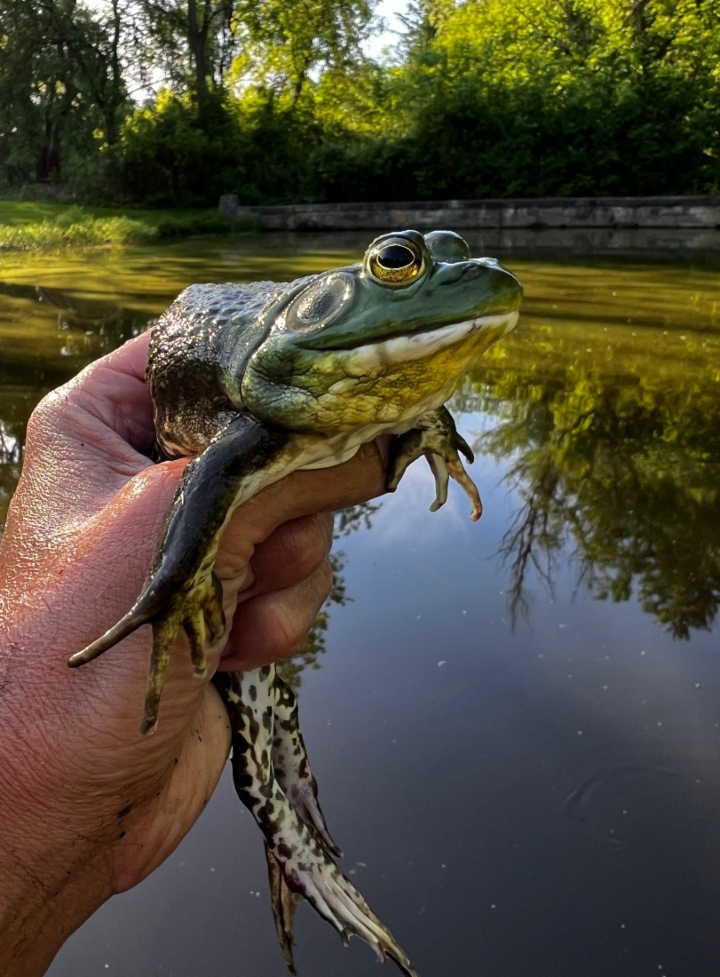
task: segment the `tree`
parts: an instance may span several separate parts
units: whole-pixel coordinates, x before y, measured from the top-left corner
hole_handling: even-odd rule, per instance
[[[93,148],[93,130],[100,129],[106,142],[117,141],[120,122],[128,101],[121,63],[121,0],[109,0],[109,15],[96,16],[75,0],[37,0],[32,4],[18,0],[0,0],[0,112],[4,161],[10,172],[16,167],[27,177],[42,181],[62,178],[68,151]]]
[[[295,108],[312,77],[325,71],[348,73],[364,61],[362,45],[374,30],[373,15],[377,0],[303,0],[290,4],[280,0],[239,0],[235,16],[241,47],[234,68],[235,79],[262,85],[276,97],[285,98],[288,109]]]
[[[208,125],[212,103],[212,92],[221,92],[235,43],[234,19],[236,0],[138,0],[146,41],[146,62],[152,63],[156,52],[163,67],[166,81],[176,90],[189,89],[196,101],[199,121],[204,125]]]

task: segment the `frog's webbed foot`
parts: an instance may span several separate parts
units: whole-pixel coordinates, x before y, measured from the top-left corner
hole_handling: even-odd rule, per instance
[[[446,502],[449,478],[453,478],[461,486],[472,502],[471,520],[477,521],[482,514],[483,508],[478,489],[464,468],[460,454],[471,464],[474,460],[473,452],[465,440],[457,431],[453,418],[445,406],[429,411],[417,419],[414,427],[394,440],[388,468],[387,489],[394,492],[408,467],[422,455],[426,457],[435,478],[436,497],[429,510],[436,511]]]
[[[308,823],[289,801],[275,774],[275,732],[274,713],[276,697],[274,667],[243,673],[218,673],[214,680],[226,704],[231,723],[233,742],[233,776],[238,795],[254,816],[265,837],[273,906],[279,942],[288,967],[294,973],[292,949],[294,908],[303,896],[335,928],[345,942],[354,934],[371,946],[380,960],[392,958],[407,977],[418,977],[407,957],[390,932],[372,911],[350,881],[342,875],[313,823]]]

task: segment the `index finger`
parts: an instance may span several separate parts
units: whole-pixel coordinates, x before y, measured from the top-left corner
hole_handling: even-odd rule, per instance
[[[154,439],[153,409],[144,374],[150,335],[144,334],[90,365],[71,381],[48,395],[38,406],[30,418],[23,471],[16,495],[43,499],[41,519],[53,514],[66,520],[92,515],[100,509],[135,475],[151,464],[148,454]]]
[[[386,479],[385,462],[380,446],[374,441],[362,445],[351,459],[337,466],[307,471],[296,470],[263,489],[236,509],[223,533],[216,560],[215,569],[220,579],[227,581],[244,574],[246,563],[252,559],[255,546],[262,542],[280,525],[288,521],[317,513],[337,511],[384,494]]]
[[[152,402],[145,378],[148,349],[152,333],[148,330],[108,355],[96,361],[84,370],[64,388],[76,403],[102,424],[116,433],[126,442],[143,453],[147,452],[153,443],[154,432]]]

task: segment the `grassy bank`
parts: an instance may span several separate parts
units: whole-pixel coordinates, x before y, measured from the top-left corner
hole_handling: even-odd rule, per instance
[[[0,200],[0,251],[99,247],[149,243],[158,240],[206,234],[221,234],[253,229],[222,217],[213,210],[155,210],[133,209],[126,211],[118,209],[79,206],[74,204],[32,201]]]

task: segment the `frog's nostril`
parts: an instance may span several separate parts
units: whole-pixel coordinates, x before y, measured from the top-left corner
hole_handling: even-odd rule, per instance
[[[462,275],[462,280],[474,280],[486,278],[497,269],[494,267],[490,267],[484,263],[485,259],[473,259],[465,264]]]

